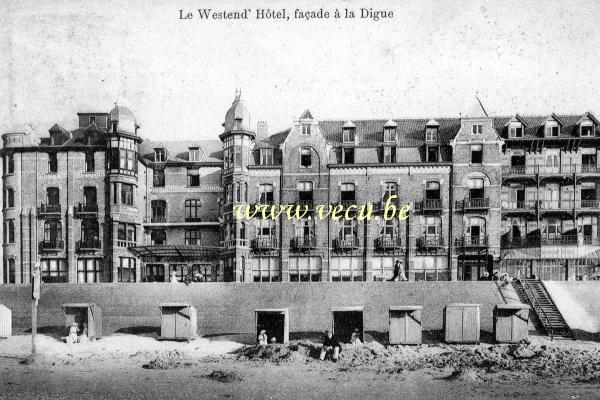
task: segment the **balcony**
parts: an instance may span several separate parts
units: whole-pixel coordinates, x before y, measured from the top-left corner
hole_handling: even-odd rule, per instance
[[[513,176],[519,176],[536,175],[538,172],[539,166],[531,165],[519,165],[517,166],[506,166],[502,167],[502,174],[504,177]]]
[[[460,211],[481,210],[486,210],[490,208],[489,201],[489,197],[483,198],[466,198],[462,200],[456,201],[455,208]]]
[[[374,243],[376,250],[381,251],[391,251],[395,250],[402,249],[402,242],[401,237],[382,236],[375,239]]]
[[[313,235],[308,235],[304,236],[300,236],[292,238],[290,242],[290,247],[299,250],[307,250],[316,248],[316,237]]]
[[[501,241],[501,247],[507,249],[516,248],[520,248],[539,247],[541,243],[541,239],[538,237],[514,237],[512,238],[506,238]]]
[[[153,223],[165,223],[167,222],[167,218],[166,215],[153,215],[151,218],[150,222]]]
[[[600,172],[600,168],[598,165],[594,164],[585,164],[581,165],[581,174],[599,174]]]
[[[581,200],[578,204],[578,208],[585,209],[600,209],[600,200]]]
[[[101,250],[101,241],[98,239],[90,239],[86,240],[81,240],[76,242],[76,250],[77,252],[84,251],[92,251]]]
[[[61,205],[59,204],[41,204],[39,208],[38,209],[38,214],[39,216],[60,215],[61,211]]]
[[[341,238],[334,239],[333,244],[334,249],[338,251],[347,251],[351,250],[358,249],[360,245],[358,237],[347,237],[339,239]]]
[[[555,246],[576,245],[578,244],[578,239],[577,235],[562,235],[564,236],[550,237],[541,237],[541,245]]]
[[[442,210],[443,208],[441,199],[427,199],[422,201],[418,202],[415,203],[415,207],[418,211],[423,213],[432,212],[438,212]]]
[[[91,217],[96,217],[98,213],[98,205],[96,204],[85,204],[79,203],[78,205],[74,206],[74,216],[75,218],[79,218],[88,216]]]
[[[443,237],[439,236],[425,236],[417,238],[417,247],[421,249],[431,249],[440,248],[444,246],[444,242]]]
[[[165,215],[150,217],[152,218],[145,218],[143,221],[144,225],[149,226],[179,225],[184,226],[188,225],[201,226],[218,226],[219,224],[218,220],[215,213],[215,215],[203,215],[202,217],[198,216],[193,217],[191,216],[185,216],[181,215],[177,216],[163,216]]]
[[[487,247],[488,245],[488,237],[480,235],[481,236],[465,236],[455,239],[455,246],[460,247],[470,248]]]
[[[548,201],[540,201],[540,209],[545,212],[571,212],[575,206],[575,200],[550,200]]]
[[[259,251],[268,251],[277,250],[278,248],[277,243],[277,239],[275,238],[256,238],[251,240],[251,249],[258,252]]]
[[[39,246],[40,252],[60,251],[60,250],[64,249],[64,241],[62,240],[43,240],[39,242]]]
[[[502,211],[511,212],[532,212],[536,210],[538,202],[534,200],[528,201],[502,201]]]

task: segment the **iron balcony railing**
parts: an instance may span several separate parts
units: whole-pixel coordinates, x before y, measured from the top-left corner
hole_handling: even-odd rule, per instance
[[[315,248],[316,246],[316,237],[313,235],[306,235],[302,236],[299,236],[292,238],[290,242],[290,246],[293,248],[300,249],[304,249]]]
[[[98,204],[85,204],[79,203],[78,205],[74,206],[74,216],[77,217],[86,215],[90,214],[93,215],[98,213]]]
[[[600,173],[600,167],[595,164],[586,164],[582,165],[568,164],[563,165],[552,166],[542,165],[529,165],[507,166],[502,167],[502,172],[503,176],[534,175],[544,175],[567,174],[582,173],[586,174],[593,173]]]
[[[575,206],[575,200],[546,200],[544,201],[540,201],[540,208],[545,211],[556,210],[572,210]]]
[[[455,239],[455,245],[458,247],[487,247],[488,243],[488,236],[479,235],[481,236],[465,236]]]
[[[501,241],[501,246],[504,248],[517,248],[536,247],[540,246],[542,240],[538,237],[515,237],[511,238],[506,238]]]
[[[541,241],[542,245],[557,245],[561,246],[568,245],[578,245],[578,239],[577,235],[562,235],[564,236],[550,237],[542,237]]]
[[[151,223],[166,223],[167,221],[167,216],[165,215],[153,215],[151,218]]]
[[[251,245],[250,247],[254,250],[271,250],[276,249],[278,248],[277,243],[277,239],[275,238],[255,238],[251,240]]]
[[[518,210],[527,211],[536,210],[538,202],[534,200],[530,200],[528,201],[502,201],[501,205],[503,210]]]
[[[382,236],[375,239],[374,242],[375,248],[381,250],[398,249],[402,247],[402,242],[401,237]]]
[[[41,204],[39,208],[38,209],[38,214],[42,215],[45,214],[57,214],[61,213],[61,205],[59,204]]]
[[[298,200],[297,205],[301,207],[301,210],[307,208],[309,209],[313,209],[313,200]]]
[[[592,208],[596,209],[600,208],[600,200],[594,200],[596,199],[592,200],[581,200],[579,203],[579,208]]]
[[[432,211],[437,211],[442,210],[442,200],[440,199],[425,199],[425,200],[418,202],[415,203],[415,209],[421,212]]]
[[[60,250],[64,248],[64,241],[62,240],[41,240],[39,244],[41,252],[42,251],[56,251]]]
[[[81,240],[76,242],[76,250],[78,251],[95,250],[100,250],[101,248],[101,240],[97,239],[88,239],[84,240]]]
[[[444,246],[444,242],[443,237],[439,236],[425,236],[417,238],[417,247],[422,248],[433,248],[442,247]]]
[[[490,207],[489,202],[489,196],[484,198],[466,198],[462,200],[458,200],[455,205],[455,208],[460,210],[479,209],[486,209]]]
[[[586,174],[590,173],[594,174],[596,173],[600,173],[600,168],[598,165],[592,164],[584,164],[582,165],[581,166],[581,173]]]
[[[358,237],[347,237],[343,238],[338,238],[334,239],[333,244],[335,249],[342,250],[356,249],[360,246],[359,239]]]

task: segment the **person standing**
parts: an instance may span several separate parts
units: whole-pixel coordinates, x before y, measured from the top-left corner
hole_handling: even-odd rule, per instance
[[[407,281],[406,277],[403,263],[399,262],[401,261],[397,259],[394,265],[394,270],[393,277],[388,281],[397,281],[395,280]]]

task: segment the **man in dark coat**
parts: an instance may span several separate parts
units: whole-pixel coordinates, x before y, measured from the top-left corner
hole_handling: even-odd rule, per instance
[[[326,330],[320,355],[320,360],[324,360],[327,354],[332,354],[332,361],[337,362],[339,356],[340,348],[340,344],[338,339],[332,334],[331,330]]]

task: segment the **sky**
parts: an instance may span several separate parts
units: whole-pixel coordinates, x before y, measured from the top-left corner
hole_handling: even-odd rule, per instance
[[[108,112],[116,102],[130,107],[141,126],[140,135],[155,140],[184,139],[216,139],[221,132],[224,116],[234,98],[236,88],[240,88],[251,115],[251,123],[267,120],[270,134],[286,128],[308,107],[316,119],[347,119],[457,116],[470,110],[477,93],[487,110],[495,115],[569,113],[600,110],[600,75],[597,71],[600,64],[599,1],[430,1],[261,1],[105,1],[59,0],[55,1],[3,0],[0,5],[0,133],[33,130],[37,136],[48,136],[48,130],[55,122],[70,130],[77,127],[76,112]],[[266,8],[287,10],[288,16],[299,10],[358,10],[362,7],[393,12],[393,18],[384,19],[264,20],[242,20],[200,20],[195,9],[208,7],[215,11]],[[180,9],[196,14],[191,20],[179,20]]]

